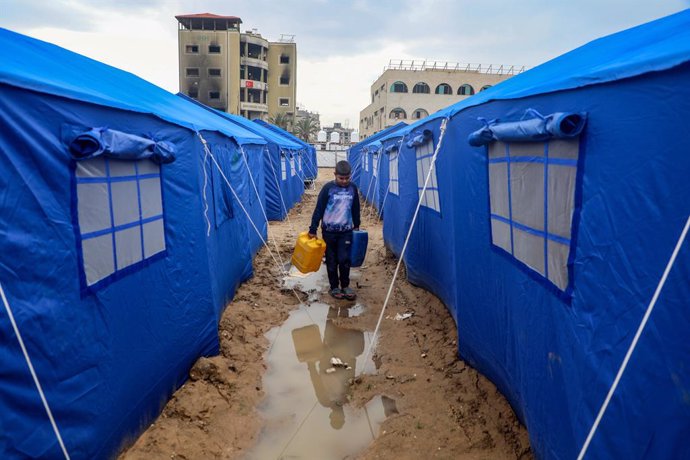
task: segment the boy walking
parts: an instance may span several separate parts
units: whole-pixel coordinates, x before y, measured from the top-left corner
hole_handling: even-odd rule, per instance
[[[356,296],[354,290],[349,287],[350,280],[349,276],[351,260],[351,250],[353,230],[359,230],[360,222],[360,205],[357,186],[350,182],[351,172],[351,165],[345,160],[337,162],[335,170],[335,180],[325,184],[319,194],[309,230],[309,236],[315,239],[318,226],[321,220],[323,240],[326,244],[326,263],[330,286],[330,295],[338,299],[354,300]]]

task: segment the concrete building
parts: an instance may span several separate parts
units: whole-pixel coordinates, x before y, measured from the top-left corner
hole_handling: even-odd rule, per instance
[[[346,127],[343,127],[342,123],[334,123],[333,126],[322,127],[317,136],[317,140],[314,144],[317,150],[341,150],[346,149],[358,141],[353,140],[353,135],[354,129]]]
[[[371,103],[360,112],[359,131],[361,140],[401,121],[411,123],[424,118],[442,108],[466,98],[523,71],[524,67],[471,64],[464,64],[434,61],[413,61],[391,60],[380,77],[371,86]]]
[[[240,27],[242,20],[238,17],[205,13],[175,16],[178,22],[179,91],[211,107],[251,119],[273,117],[281,113],[294,117],[296,101],[296,44],[293,36],[283,36],[276,42],[271,42],[262,37],[256,30],[241,32]]]

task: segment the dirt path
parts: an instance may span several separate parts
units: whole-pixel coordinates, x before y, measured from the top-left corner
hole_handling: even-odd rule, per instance
[[[363,405],[379,394],[395,399],[398,412],[382,424],[379,437],[357,458],[370,459],[379,458],[532,459],[526,429],[517,420],[511,408],[493,384],[456,357],[456,325],[436,296],[409,284],[401,272],[383,321],[374,356],[378,369],[377,375],[363,375],[353,383],[348,394],[350,404]],[[121,458],[125,460],[152,459],[239,459],[255,442],[262,425],[256,410],[264,395],[262,389],[263,357],[270,344],[263,334],[285,321],[290,311],[299,307],[293,291],[280,288],[280,272],[264,247],[254,261],[255,276],[240,287],[235,298],[224,312],[219,328],[221,355],[209,358],[201,358],[190,372],[190,380],[175,393],[160,416]],[[384,247],[380,223],[364,207],[362,228],[369,231],[369,247],[357,289],[359,299],[369,307],[359,317],[338,318],[338,326],[373,332],[397,262]],[[321,169],[315,190],[306,191],[303,200],[289,214],[289,221],[271,223],[270,235],[276,239],[283,259],[287,261],[292,251],[297,233],[307,229],[318,191],[324,182],[332,179],[332,169]],[[413,312],[413,317],[403,321],[392,320],[396,313]],[[323,303],[335,302],[324,292],[318,296]]]

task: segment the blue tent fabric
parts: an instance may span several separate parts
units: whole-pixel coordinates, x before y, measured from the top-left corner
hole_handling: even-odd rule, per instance
[[[282,160],[287,155],[300,149],[301,145],[273,131],[244,118],[236,115],[210,108],[183,94],[178,92],[179,97],[195,104],[210,113],[260,137],[263,141],[265,148],[261,149],[264,160],[263,168],[263,183],[264,190],[259,191],[265,195],[262,212],[259,205],[251,214],[262,218],[253,222],[260,225],[264,240],[266,239],[267,226],[263,213],[265,212],[268,220],[282,220],[287,216],[287,212],[300,200],[303,192],[303,187],[300,180],[292,175],[289,169],[289,163]],[[254,178],[256,183],[262,183],[261,172]],[[257,215],[260,210],[262,215]],[[254,244],[260,243],[260,240]]]
[[[71,459],[110,458],[135,438],[158,414],[171,393],[186,380],[188,369],[199,356],[218,353],[217,320],[240,282],[251,274],[251,256],[246,237],[248,223],[235,196],[222,183],[224,174],[242,201],[248,194],[248,174],[238,161],[241,146],[264,149],[267,141],[132,75],[52,45],[0,29],[0,124],[0,168],[8,173],[0,177],[0,253],[0,282]],[[0,458],[58,458],[62,453],[4,307],[0,310],[0,334],[4,339],[0,359]],[[75,160],[62,134],[74,126],[91,134],[77,149],[77,157],[103,151],[95,158]],[[140,157],[174,152],[174,162],[156,161]],[[113,156],[123,144],[126,158]],[[218,163],[212,162],[204,141]]]
[[[688,202],[690,159],[684,152],[690,140],[683,124],[690,114],[690,91],[685,83],[690,75],[690,10],[594,41],[445,109],[401,131],[405,140],[399,154],[400,195],[387,199],[384,209],[384,236],[387,247],[400,248],[410,226],[412,213],[419,199],[416,148],[406,145],[416,131],[430,129],[435,145],[443,138],[436,161],[439,211],[422,206],[404,258],[410,279],[439,295],[458,324],[458,354],[498,385],[529,430],[532,448],[538,458],[573,458],[577,457],[652,298],[690,211]],[[684,458],[689,457],[690,407],[685,396],[690,386],[690,345],[685,339],[689,321],[690,242],[685,241],[642,336],[584,458]],[[528,233],[524,222],[509,221],[510,234],[530,235],[515,245],[525,251],[525,241],[539,241],[528,252],[552,250],[558,239],[568,277],[556,286],[533,262],[525,263],[520,253],[502,248],[496,218],[502,192],[519,191],[518,185],[528,189],[537,216],[553,211],[546,195],[569,202],[567,237],[551,240],[548,231]],[[512,123],[535,111],[542,114],[566,113],[587,114],[579,135],[570,140],[549,138],[527,143],[510,135],[505,142],[494,137],[473,147],[467,139],[487,126],[484,120]],[[514,209],[522,203],[510,195],[506,202]],[[557,172],[569,180],[548,181]],[[510,187],[501,187],[500,176]]]
[[[350,147],[347,151],[347,158],[352,166],[352,181],[362,190],[360,178],[362,171],[361,156],[363,148],[368,144],[384,137],[389,134],[409,126],[402,121],[392,126],[388,127]]]
[[[252,121],[274,131],[303,146],[305,150],[304,157],[305,164],[304,169],[304,180],[311,181],[315,180],[318,174],[318,165],[317,161],[316,150],[314,146],[300,139],[291,133],[277,126],[259,119],[258,119]]]

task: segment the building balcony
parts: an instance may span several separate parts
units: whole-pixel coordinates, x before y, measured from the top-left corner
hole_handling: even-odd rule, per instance
[[[259,90],[266,91],[268,90],[268,84],[266,83],[255,80],[249,80],[241,79],[240,82],[240,87],[243,88],[251,88]]]
[[[241,102],[240,105],[240,110],[263,112],[267,113],[268,111],[268,105],[266,104],[257,103],[249,102]]]
[[[268,63],[260,59],[248,57],[241,57],[239,62],[243,65],[251,66],[264,69],[264,70],[268,70]]]
[[[259,36],[251,35],[244,33],[242,33],[240,37],[240,42],[244,42],[260,46],[267,49],[269,44],[268,40],[265,39]]]

